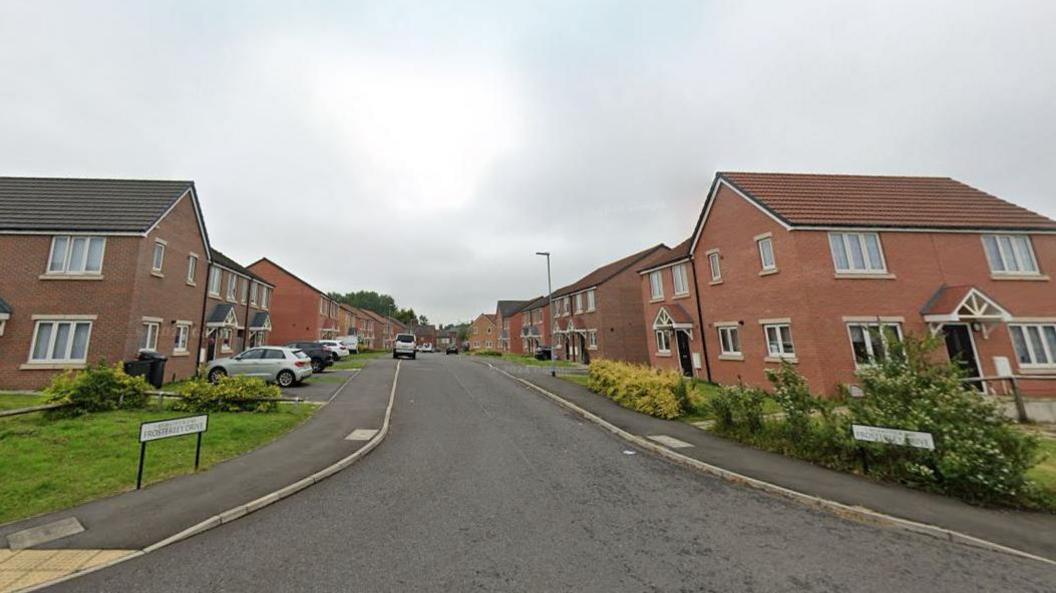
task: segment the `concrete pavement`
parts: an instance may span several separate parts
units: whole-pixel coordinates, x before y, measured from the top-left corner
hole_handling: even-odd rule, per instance
[[[1056,570],[1045,564],[910,533],[851,522],[773,496],[684,469],[637,450],[506,377],[460,357],[424,356],[403,363],[389,435],[382,445],[353,468],[242,519],[144,556],[54,587],[56,591],[479,591],[846,591],[881,592],[1052,591]]]

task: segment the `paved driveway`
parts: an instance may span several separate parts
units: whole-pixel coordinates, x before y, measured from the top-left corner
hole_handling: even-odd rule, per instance
[[[283,397],[298,397],[308,401],[323,402],[329,401],[348,379],[354,376],[359,370],[328,370],[320,374],[314,374],[302,383],[282,389]]]
[[[1053,591],[1056,571],[1052,566],[906,532],[859,524],[676,466],[641,452],[484,366],[460,358],[438,356],[403,362],[390,435],[378,449],[347,471],[263,510],[160,551],[59,586],[62,591],[552,591],[715,591],[720,592],[821,591],[886,592]]]

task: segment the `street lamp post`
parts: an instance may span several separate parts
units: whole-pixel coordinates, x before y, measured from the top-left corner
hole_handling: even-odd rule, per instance
[[[549,311],[550,319],[546,320],[550,324],[552,340],[554,335],[553,328],[553,319],[554,307],[552,285],[551,277],[550,252],[536,252],[536,255],[545,256],[547,263],[547,276],[548,284],[549,306]],[[550,346],[551,376],[556,378],[556,360],[554,350],[554,346],[551,342]]]

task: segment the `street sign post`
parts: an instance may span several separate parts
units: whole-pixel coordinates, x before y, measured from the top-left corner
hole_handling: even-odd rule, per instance
[[[141,423],[139,439],[141,446],[138,468],[136,489],[140,490],[141,486],[144,468],[146,448],[148,442],[167,438],[197,434],[197,440],[195,458],[195,471],[199,468],[202,434],[207,430],[208,422],[208,415],[199,415],[152,422]]]

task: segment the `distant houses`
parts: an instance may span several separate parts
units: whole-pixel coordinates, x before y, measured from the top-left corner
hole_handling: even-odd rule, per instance
[[[794,364],[816,391],[832,393],[841,385],[854,388],[856,370],[887,357],[891,342],[909,334],[941,336],[947,356],[962,366],[969,379],[1016,375],[1025,392],[1052,395],[1056,366],[1056,294],[1051,276],[1056,268],[1056,222],[950,178],[754,173],[716,173],[691,236],[671,248],[661,244],[612,262],[553,292],[553,312],[548,295],[525,301],[498,300],[495,314],[481,314],[473,324],[471,347],[484,348],[490,323],[503,351],[516,352],[513,337],[520,337],[519,351],[530,353],[541,347],[552,347],[555,357],[586,363],[598,357],[647,364],[709,381],[767,386],[765,370],[786,362]],[[978,380],[979,390],[1005,390],[1003,383]],[[504,320],[516,320],[520,330],[511,333]]]

